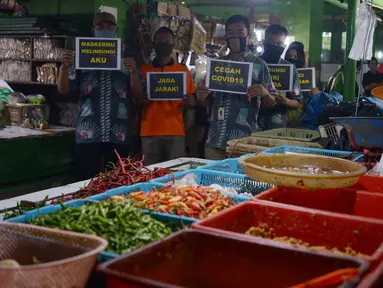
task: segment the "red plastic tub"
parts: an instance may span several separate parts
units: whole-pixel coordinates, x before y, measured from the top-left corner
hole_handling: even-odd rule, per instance
[[[364,279],[361,281],[357,287],[358,288],[379,288],[383,287],[383,261],[377,268]]]
[[[364,272],[368,265],[363,260],[319,253],[313,253],[296,248],[284,249],[278,244],[274,245],[267,245],[254,241],[241,241],[231,237],[224,237],[220,235],[203,231],[198,231],[190,229],[174,234],[163,240],[134,251],[126,256],[101,264],[98,269],[106,278],[107,287],[120,288],[156,287],[219,288],[257,287],[286,288],[343,268],[357,268]]]
[[[263,200],[286,204],[303,207],[328,211],[364,217],[383,219],[383,193],[374,193],[361,191],[357,191],[352,188],[333,189],[323,190],[309,190],[286,187],[277,187],[265,191],[253,198],[255,200]]]
[[[263,224],[267,224],[269,228],[273,228],[276,237],[290,237],[305,241],[312,246],[324,246],[330,248],[336,248],[343,252],[347,246],[362,254],[368,255],[367,260],[372,261],[378,261],[383,253],[383,221],[358,217],[350,216],[303,208],[283,205],[264,201],[257,202],[245,202],[232,208],[228,209],[209,218],[193,224],[193,228],[222,234],[245,239],[251,239],[255,236],[244,235],[249,228]],[[277,242],[273,240],[264,240],[273,243]],[[291,245],[282,243],[287,247],[291,247]]]
[[[363,188],[359,190],[366,190],[370,192],[372,192],[383,193],[383,177],[371,176],[363,176],[359,178],[358,182],[355,187],[359,187]]]

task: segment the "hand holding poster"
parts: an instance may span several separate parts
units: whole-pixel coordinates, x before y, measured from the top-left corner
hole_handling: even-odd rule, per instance
[[[150,100],[181,100],[186,93],[186,72],[147,72],[147,86],[148,96]]]
[[[283,92],[291,92],[293,89],[293,65],[291,64],[267,64],[269,69],[269,72],[273,82],[276,89]]]
[[[298,75],[300,82],[301,90],[304,91],[309,91],[316,86],[315,79],[315,68],[300,68],[302,69],[297,69],[298,71]]]
[[[221,60],[215,59],[208,59],[207,71],[206,78],[206,86],[212,91],[217,91],[231,93],[242,94],[246,94],[247,88],[251,86],[252,82],[253,63],[242,62]]]
[[[120,70],[121,66],[121,39],[113,38],[109,39],[103,38],[88,38],[76,37],[76,69],[89,70]]]

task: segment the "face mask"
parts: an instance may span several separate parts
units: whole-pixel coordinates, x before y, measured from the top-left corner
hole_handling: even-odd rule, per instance
[[[299,59],[287,59],[285,60],[296,66],[296,68],[304,68],[302,67],[301,67],[301,63]]]
[[[378,65],[376,64],[370,64],[369,67],[370,70],[374,72],[377,71],[378,67]]]
[[[173,44],[162,43],[158,43],[154,45],[155,50],[157,57],[164,58],[162,57],[167,57],[171,55],[173,50]]]
[[[263,60],[267,63],[273,64],[277,64],[281,56],[284,51],[284,47],[274,45],[269,43],[265,43],[264,46],[264,52],[262,55]]]
[[[115,38],[117,34],[116,29],[112,30],[94,30],[94,33],[95,37],[100,38]]]
[[[237,53],[241,53],[246,52],[247,48],[247,37],[236,37],[232,38],[228,38],[227,41],[227,45],[231,52]]]

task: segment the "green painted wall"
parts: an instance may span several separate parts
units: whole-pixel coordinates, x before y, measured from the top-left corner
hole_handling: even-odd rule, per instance
[[[32,0],[27,2],[31,16],[48,16],[61,15],[70,17],[74,17],[84,15],[89,15],[89,26],[85,28],[90,29],[92,25],[90,16],[97,12],[99,7],[102,5],[118,8],[118,13],[117,20],[119,29],[118,36],[124,39],[129,39],[130,31],[129,22],[130,24],[130,6],[121,0]],[[139,3],[145,4],[147,0],[139,0]],[[128,0],[126,1],[132,3],[137,2],[134,0]]]
[[[287,5],[283,12],[281,11],[279,15],[282,17],[282,24],[288,28],[291,35],[295,36],[296,40],[301,42],[305,45],[305,49],[308,50],[310,43],[310,23],[311,17],[310,13],[311,5],[312,0],[293,0],[290,5]],[[314,0],[317,1],[324,1],[322,0]]]
[[[95,0],[32,0],[27,2],[29,9],[31,15],[58,15],[79,14],[91,14],[93,10]]]

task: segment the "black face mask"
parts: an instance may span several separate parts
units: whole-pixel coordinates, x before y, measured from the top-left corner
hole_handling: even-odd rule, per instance
[[[301,64],[301,61],[298,59],[284,59],[287,61],[296,66],[296,68],[303,68]]]
[[[276,64],[278,63],[280,58],[284,51],[284,48],[280,46],[278,46],[268,43],[264,43],[264,52],[262,55],[262,59],[267,63],[272,64]]]
[[[161,58],[170,56],[172,54],[173,48],[173,44],[163,43],[155,43],[154,46],[157,57]]]
[[[247,48],[247,37],[235,37],[231,38],[227,38],[227,46],[230,50],[231,52],[236,53],[241,53],[246,52]]]

